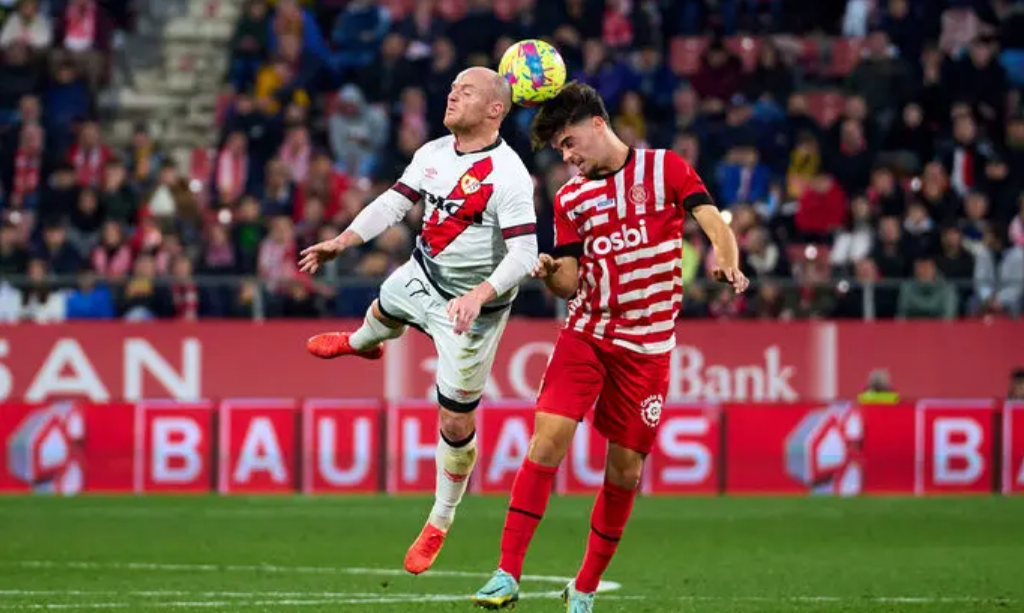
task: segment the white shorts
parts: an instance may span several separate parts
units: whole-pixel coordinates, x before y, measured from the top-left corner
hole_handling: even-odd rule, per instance
[[[468,332],[457,336],[447,313],[448,299],[439,292],[416,261],[411,259],[387,278],[380,289],[378,305],[382,313],[389,318],[420,329],[433,339],[438,356],[436,378],[439,405],[456,412],[469,412],[476,408],[483,393],[496,353],[499,342],[509,317],[510,307],[482,311]]]

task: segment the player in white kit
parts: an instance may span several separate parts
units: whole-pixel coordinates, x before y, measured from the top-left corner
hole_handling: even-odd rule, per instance
[[[432,336],[438,354],[437,393],[440,409],[435,502],[425,526],[405,557],[405,568],[416,575],[430,568],[440,551],[476,461],[475,410],[479,402],[520,281],[530,274],[538,258],[532,179],[519,157],[499,136],[499,126],[512,107],[509,84],[494,71],[476,66],[461,73],[452,85],[443,122],[452,134],[423,145],[416,153],[398,183],[366,207],[340,236],[304,249],[299,269],[310,274],[345,250],[370,240],[401,219],[420,198],[426,204],[422,231],[412,258],[385,281],[362,326],[354,332],[332,332],[311,337],[306,348],[321,359],[350,355],[379,360],[383,354],[383,342],[401,336],[410,325]]]

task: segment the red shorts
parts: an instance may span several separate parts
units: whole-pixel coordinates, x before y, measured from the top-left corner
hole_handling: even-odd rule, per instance
[[[606,439],[621,446],[644,454],[649,453],[654,444],[669,377],[670,353],[646,355],[596,340],[571,330],[563,330],[559,336],[542,382],[536,410],[568,417],[579,422],[594,407],[594,426]]]

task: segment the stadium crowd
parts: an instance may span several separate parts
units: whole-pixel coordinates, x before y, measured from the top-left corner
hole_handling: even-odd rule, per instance
[[[381,277],[409,257],[423,210],[311,279],[296,273],[297,254],[303,245],[337,234],[369,200],[395,182],[419,145],[444,133],[442,120],[449,84],[465,65],[496,65],[506,47],[518,38],[543,37],[557,44],[573,78],[591,84],[604,96],[618,133],[632,146],[672,148],[696,167],[735,228],[754,288],[743,297],[703,281],[714,257],[695,230],[681,255],[687,294],[684,317],[810,318],[932,318],[1020,316],[1024,285],[1024,1],[1004,0],[395,0],[248,1],[232,38],[219,137],[208,176],[185,177],[141,128],[126,152],[107,147],[92,110],[95,88],[107,77],[111,30],[127,27],[129,10],[93,0],[22,0],[9,10],[0,30],[3,64],[0,68],[0,179],[4,222],[0,236],[0,273],[25,282],[0,284],[0,321],[118,317],[147,318],[362,315]],[[520,108],[508,118],[503,133],[534,173],[541,251],[552,243],[551,196],[572,173],[552,151],[530,151],[528,132],[533,110]],[[550,317],[555,301],[538,289],[523,291],[514,312]]]

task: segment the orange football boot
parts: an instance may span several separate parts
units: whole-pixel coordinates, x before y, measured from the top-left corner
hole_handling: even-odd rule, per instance
[[[331,332],[315,335],[307,340],[306,349],[313,355],[322,359],[331,359],[348,355],[353,355],[371,360],[378,360],[382,358],[384,353],[383,343],[373,348],[362,351],[355,350],[350,343],[350,332]]]
[[[407,571],[415,575],[421,574],[430,568],[436,559],[443,545],[447,532],[427,522],[419,535],[407,552],[404,563]]]

